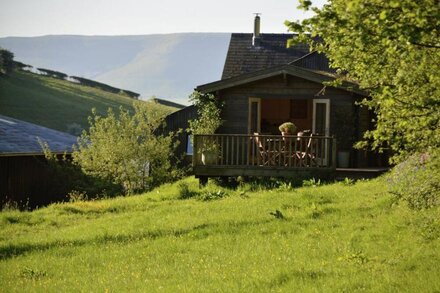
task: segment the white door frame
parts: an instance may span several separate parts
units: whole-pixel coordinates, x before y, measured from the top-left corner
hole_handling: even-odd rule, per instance
[[[252,133],[251,133],[252,113],[252,103],[257,102],[257,112],[258,110],[257,117],[257,132],[260,133],[261,131],[261,98],[259,98],[249,97],[248,108],[248,133],[251,134],[254,134]]]
[[[315,133],[316,131],[316,106],[318,103],[322,103],[326,104],[326,116],[325,127],[325,131],[324,135],[326,136],[330,136],[330,99],[313,99],[313,117],[312,132]],[[321,161],[321,165],[326,166],[328,165],[328,157],[329,159],[328,149],[329,145],[327,140],[325,140],[325,144],[324,145],[325,149],[323,158],[319,158],[323,161]]]
[[[330,99],[313,99],[313,113],[312,132],[315,133],[316,131],[316,104],[318,103],[322,103],[326,104],[326,112],[325,131],[325,136],[330,136]]]

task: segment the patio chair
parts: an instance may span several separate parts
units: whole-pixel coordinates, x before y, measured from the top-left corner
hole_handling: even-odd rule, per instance
[[[260,134],[256,132],[254,134],[254,139],[258,153],[262,165],[265,166],[275,165],[275,161],[277,157],[279,154],[279,152],[272,150],[267,149],[267,145],[266,145],[265,141],[262,140]]]
[[[316,154],[315,154],[317,146],[316,141],[313,137],[314,135],[316,138],[316,134],[311,133],[304,149],[295,153],[296,158],[299,162],[299,166],[302,167],[307,167],[316,166],[318,165],[316,159]]]

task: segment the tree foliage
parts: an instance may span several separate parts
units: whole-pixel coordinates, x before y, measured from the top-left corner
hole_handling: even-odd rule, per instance
[[[312,6],[311,1],[300,0],[300,8],[314,11],[315,15],[301,22],[286,22],[290,30],[299,33],[293,42],[307,42],[313,50],[325,53],[330,60],[331,66],[339,69],[340,78],[355,81],[364,89],[370,91],[371,99],[364,101],[364,104],[374,109],[377,115],[376,129],[366,134],[366,138],[372,142],[372,148],[380,149],[386,146],[391,148],[396,155],[393,160],[399,161],[415,152],[426,152],[433,148],[440,148],[440,6],[438,0],[400,0],[383,1],[379,0],[333,0],[320,9]]]
[[[11,52],[7,50],[0,48],[0,75],[6,75],[11,72],[14,67],[14,54]]]
[[[157,134],[159,128],[163,125],[164,119],[168,112],[161,106],[151,102],[135,102],[133,115],[121,108],[118,116],[109,108],[107,117],[101,117],[93,109],[93,115],[89,119],[90,127],[89,131],[84,131],[79,139],[78,148],[73,152],[74,161],[80,165],[85,173],[104,179],[110,179],[115,183],[123,185],[126,192],[130,193],[147,190],[165,181],[170,178],[170,158],[172,154],[172,139],[171,134],[166,136]]]
[[[223,104],[211,94],[203,94],[199,92],[195,91],[190,97],[190,101],[194,104],[197,109],[198,118],[194,120],[189,121],[189,126],[191,134],[214,134],[217,129],[221,126],[222,122],[220,115]]]

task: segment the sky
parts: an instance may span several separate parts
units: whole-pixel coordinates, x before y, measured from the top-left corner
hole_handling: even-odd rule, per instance
[[[190,32],[252,32],[254,13],[262,13],[261,24],[261,32],[266,33],[279,33],[288,32],[284,24],[284,20],[299,20],[311,15],[295,8],[299,5],[297,0],[156,0],[0,0],[0,37],[15,36],[33,36],[66,34],[81,35],[133,35]],[[314,5],[321,7],[326,0],[313,0]]]

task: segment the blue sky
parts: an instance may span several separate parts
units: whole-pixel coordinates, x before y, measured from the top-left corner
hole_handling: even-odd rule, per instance
[[[0,0],[0,37],[13,36],[36,36],[52,34],[101,35],[130,35],[187,32],[252,32],[253,12],[262,12],[262,32],[273,33],[287,32],[283,21],[302,19],[307,16],[304,12],[297,9],[297,0],[219,0],[213,1],[207,0],[85,0]],[[318,6],[322,6],[325,0],[316,0],[312,2]]]

